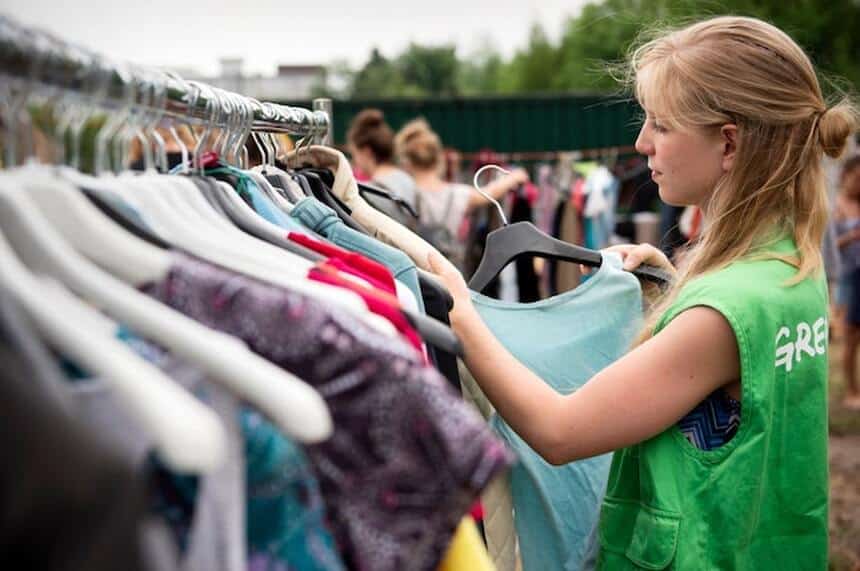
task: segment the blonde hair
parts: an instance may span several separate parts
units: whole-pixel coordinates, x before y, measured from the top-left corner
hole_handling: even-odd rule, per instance
[[[716,17],[664,34],[633,50],[628,68],[637,98],[644,109],[671,128],[690,130],[733,124],[737,126],[736,158],[731,169],[717,182],[706,212],[708,223],[697,243],[691,248],[673,286],[654,307],[639,342],[649,339],[660,317],[693,278],[718,269],[749,255],[783,259],[798,268],[790,283],[797,283],[822,268],[820,248],[827,220],[827,198],[821,162],[823,155],[838,157],[858,124],[857,108],[846,98],[830,108],[825,102],[812,64],[802,49],[785,33],[762,20],[740,17]],[[798,248],[798,256],[786,257],[767,252],[776,231],[792,233]]]
[[[440,138],[431,128],[425,119],[420,118],[411,121],[402,127],[395,137],[395,147],[398,157],[405,165],[419,170],[440,169],[442,165],[443,150]]]

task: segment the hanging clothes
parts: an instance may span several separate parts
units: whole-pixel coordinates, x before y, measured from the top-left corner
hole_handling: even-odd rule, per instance
[[[380,338],[374,331],[348,315],[333,313],[313,299],[276,287],[272,287],[179,255],[166,280],[146,286],[144,292],[210,327],[238,336],[253,350],[317,387],[326,399],[336,425],[334,434],[328,441],[307,448],[327,502],[331,524],[346,564],[352,568],[395,569],[434,569],[440,562],[457,522],[468,509],[476,494],[513,459],[475,414],[453,394],[433,369],[423,366],[415,352],[403,342]],[[465,449],[460,445],[463,441],[472,443]]]
[[[157,569],[175,569],[175,551],[158,522],[150,519],[146,500],[147,478],[121,452],[78,419],[75,404],[66,393],[64,376],[32,325],[17,305],[0,291],[0,411],[0,432],[7,460],[0,474],[0,568],[80,571],[126,569],[133,571],[153,571]]]
[[[520,361],[560,393],[568,394],[581,386],[596,373],[616,360],[625,352],[641,325],[641,292],[637,278],[622,270],[620,256],[604,255],[604,263],[589,280],[575,289],[550,299],[528,304],[505,303],[472,292],[472,299],[483,320],[504,346]],[[519,461],[510,474],[515,523],[524,569],[552,569],[579,570],[594,547],[594,532],[607,477],[611,454],[604,455],[559,466],[551,466],[536,453],[497,415],[490,421],[494,429],[518,453]],[[522,323],[532,324],[524,329]]]

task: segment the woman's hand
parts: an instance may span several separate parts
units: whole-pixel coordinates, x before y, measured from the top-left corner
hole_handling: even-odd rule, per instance
[[[513,188],[515,188],[522,184],[529,182],[529,176],[527,171],[523,168],[516,168],[508,175],[512,183]]]
[[[450,316],[452,328],[457,331],[459,326],[472,314],[476,316],[467,285],[462,275],[456,267],[449,261],[436,252],[431,252],[428,256],[428,264],[432,273],[437,276],[452,296],[454,303]]]
[[[640,244],[638,245],[628,244],[626,245],[618,245],[607,248],[602,251],[611,252],[616,252],[621,255],[623,262],[623,269],[629,271],[634,270],[643,264],[655,266],[667,271],[674,276],[678,272],[662,251],[650,244]]]

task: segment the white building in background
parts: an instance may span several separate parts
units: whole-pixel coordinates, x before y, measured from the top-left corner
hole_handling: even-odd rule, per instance
[[[220,74],[213,77],[204,77],[189,70],[174,70],[184,79],[200,81],[224,89],[263,100],[275,101],[280,100],[301,100],[310,99],[314,88],[325,85],[326,77],[326,67],[319,65],[280,65],[275,76],[269,76],[260,74],[246,75],[243,70],[243,58],[219,58]]]

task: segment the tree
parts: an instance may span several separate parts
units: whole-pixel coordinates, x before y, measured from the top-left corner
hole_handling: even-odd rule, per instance
[[[406,84],[425,94],[437,96],[442,95],[455,95],[458,91],[457,81],[458,61],[456,54],[456,47],[452,45],[438,46],[421,46],[413,43],[397,60],[397,66]]]
[[[460,63],[458,67],[457,82],[459,92],[465,95],[473,95],[490,94],[499,92],[503,74],[505,70],[505,64],[501,56],[490,38],[485,37],[477,49],[468,54]]]
[[[363,68],[356,73],[352,83],[351,94],[352,98],[364,98],[382,96],[394,96],[402,94],[405,90],[405,82],[397,67],[380,53],[378,49],[374,48],[368,61]]]
[[[832,76],[846,79],[843,90],[856,91],[860,83],[860,0],[636,0],[603,0],[586,5],[579,15],[568,19],[560,43],[554,46],[539,25],[532,26],[528,43],[506,63],[489,41],[460,62],[453,46],[430,47],[413,44],[394,60],[387,60],[375,49],[367,64],[356,74],[350,91],[354,97],[402,95],[432,95],[593,91],[619,91],[620,85],[608,70],[608,64],[622,62],[631,46],[642,32],[651,28],[677,25],[706,17],[724,14],[744,15],[762,18],[787,32],[808,52],[822,76],[822,84],[826,92],[837,91],[827,79]]]
[[[543,29],[539,24],[535,23],[531,29],[528,46],[523,50],[518,51],[504,73],[500,87],[500,91],[519,93],[546,91],[552,90],[554,76],[557,72],[559,63],[559,52],[548,39]]]

